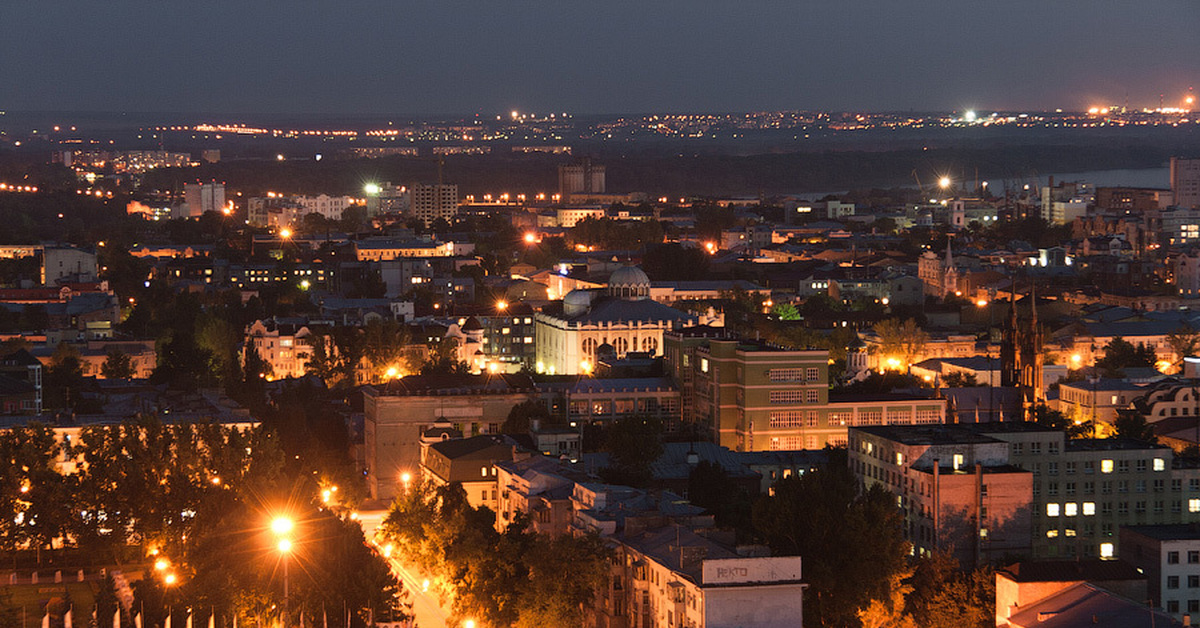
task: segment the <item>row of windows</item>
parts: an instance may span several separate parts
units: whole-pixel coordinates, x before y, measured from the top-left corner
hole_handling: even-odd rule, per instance
[[[818,412],[814,410],[805,411],[793,410],[787,411],[774,411],[769,414],[769,427],[776,428],[814,427],[818,426],[819,420]]]
[[[807,368],[792,368],[770,369],[768,372],[768,379],[772,382],[797,382],[801,383],[812,382],[817,382],[820,380],[819,369],[815,367],[809,367]]]
[[[1056,502],[1046,503],[1046,517],[1072,517],[1081,514],[1085,516],[1094,516],[1096,512],[1096,502],[1069,502],[1061,504]],[[1200,513],[1200,498],[1187,499],[1187,513]],[[1127,515],[1130,511],[1130,501],[1120,501],[1116,503],[1116,514]],[[1133,502],[1133,511],[1139,514],[1147,512],[1148,501],[1141,500]],[[1101,503],[1101,514],[1110,516],[1113,512],[1113,502],[1106,501]],[[1165,500],[1155,500],[1153,507],[1155,513],[1164,513],[1165,505]],[[1183,506],[1183,501],[1172,501],[1172,512],[1177,513],[1181,511]]]
[[[1101,481],[1100,486],[1100,494],[1106,495],[1114,493],[1114,483],[1110,481]],[[1056,482],[1046,482],[1046,491],[1048,496],[1058,496],[1060,484]],[[1116,493],[1130,493],[1130,483],[1126,480],[1118,480],[1116,484]],[[1095,494],[1095,482],[1085,480],[1082,484],[1082,493],[1086,495]],[[1147,482],[1143,480],[1138,480],[1133,483],[1134,493],[1147,493]],[[1076,494],[1077,482],[1065,482],[1063,486],[1065,495],[1070,496]],[[1152,484],[1154,492],[1165,492],[1165,480],[1155,479]],[[1172,490],[1181,491],[1182,481],[1177,479],[1172,481]],[[1039,494],[1040,483],[1034,482],[1033,491],[1035,495]]]
[[[819,403],[819,391],[815,389],[807,390],[793,390],[769,391],[769,403],[774,404]]]

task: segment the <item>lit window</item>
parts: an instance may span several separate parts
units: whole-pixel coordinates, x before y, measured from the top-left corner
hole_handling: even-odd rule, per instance
[[[1084,502],[1082,510],[1084,516],[1095,516],[1095,502]]]
[[[1069,502],[1064,505],[1064,515],[1069,517],[1077,515],[1077,504],[1073,502]]]
[[[1112,459],[1105,459],[1101,461],[1101,472],[1107,474],[1112,473],[1114,466]]]
[[[1165,471],[1165,460],[1162,458],[1155,458],[1153,462],[1153,470],[1157,472],[1158,471]]]
[[[709,373],[709,360],[706,358],[701,358],[700,370],[704,373]]]
[[[1056,538],[1058,535],[1059,531],[1056,529],[1050,529],[1046,531],[1046,537],[1049,538]]]
[[[1188,511],[1191,513],[1195,513],[1200,512],[1200,499],[1193,498],[1188,500]]]
[[[1114,555],[1114,543],[1100,543],[1100,556],[1103,558],[1112,558]]]
[[[1060,505],[1057,503],[1047,503],[1046,508],[1046,513],[1048,517],[1058,517],[1060,514]],[[1195,500],[1199,502],[1200,500]]]
[[[964,456],[961,454],[953,454],[953,470],[959,470],[963,466],[964,462]]]

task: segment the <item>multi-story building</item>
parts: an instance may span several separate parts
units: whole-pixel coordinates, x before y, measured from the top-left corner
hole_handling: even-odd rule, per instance
[[[409,191],[410,202],[408,209],[409,215],[423,221],[427,226],[439,219],[453,221],[458,209],[458,186],[453,184],[414,184]]]
[[[497,463],[508,462],[527,457],[528,453],[521,453],[516,441],[504,435],[490,434],[458,439],[449,439],[430,444],[422,449],[421,477],[435,486],[444,486],[454,483],[460,484],[465,492],[469,503],[476,508],[486,507],[496,512],[498,505],[497,474]]]
[[[1175,205],[1184,208],[1193,208],[1200,207],[1200,159],[1186,159],[1173,156],[1170,160],[1170,182]]]
[[[714,328],[687,328],[665,335],[665,361],[667,369],[691,403],[683,406],[682,419],[695,423],[702,431],[710,431],[718,444],[739,451],[812,449],[846,444],[848,427],[857,425],[914,424],[943,423],[945,418],[945,400],[898,395],[857,396],[831,399],[829,393],[829,358],[827,350],[790,350],[727,335]]]
[[[456,251],[463,251],[463,245],[457,245],[453,242],[441,242],[430,240],[407,241],[383,240],[362,240],[354,243],[356,258],[360,261],[386,261],[401,258],[421,258],[448,257],[456,255]]]
[[[1069,419],[1081,421],[1092,421],[1112,425],[1120,411],[1131,407],[1135,400],[1141,398],[1147,390],[1143,387],[1123,379],[1098,378],[1090,381],[1086,380],[1060,383],[1058,407]]]
[[[513,374],[482,375],[412,376],[393,380],[380,386],[364,388],[364,445],[368,489],[372,498],[388,500],[395,496],[403,472],[414,476],[419,471],[422,433],[437,421],[449,421],[457,431],[468,437],[482,434],[496,434],[514,406],[536,398],[537,388],[527,375]]]
[[[613,273],[604,295],[594,291],[573,290],[560,302],[552,303],[535,316],[536,371],[554,374],[577,374],[590,372],[596,366],[598,355],[609,349],[619,358],[630,352],[646,352],[652,357],[662,354],[664,332],[698,322],[698,317],[650,300],[650,280],[638,267],[624,267]]]
[[[654,417],[663,421],[667,430],[672,432],[678,426],[680,417],[680,391],[666,378],[649,377],[645,378],[584,378],[566,385],[546,384],[538,386],[552,402],[560,398],[565,404],[568,419],[573,423],[609,422],[635,416]]]
[[[95,282],[98,277],[98,264],[96,252],[92,249],[84,249],[67,246],[51,246],[47,245],[42,250],[41,282],[43,286],[56,286],[63,282]]]
[[[941,461],[948,452],[952,465],[971,466],[973,459],[982,461],[985,479],[978,482],[980,494],[956,493],[957,506],[984,505],[983,490],[990,499],[995,489],[987,478],[986,467],[1013,467],[1033,474],[1028,507],[1023,509],[1016,505],[1017,496],[1010,490],[1005,493],[1009,510],[1030,517],[1028,543],[1034,558],[1116,557],[1118,548],[1118,530],[1123,526],[1200,522],[1200,471],[1176,461],[1171,448],[1123,438],[1066,440],[1063,432],[1026,423],[1010,422],[940,428],[918,427],[865,428],[851,431],[851,465],[863,483],[881,483],[905,502],[923,500],[932,487],[907,480],[910,466],[930,463],[916,463],[905,448],[924,439],[936,438],[942,450],[935,453]],[[980,522],[996,519],[994,510],[988,510],[987,519],[982,511],[978,514]],[[932,517],[927,507],[925,517],[910,520],[932,525]],[[990,525],[978,524],[991,535],[1003,518]],[[882,459],[873,453],[883,446]],[[941,509],[949,507],[948,501],[941,499]]]
[[[1181,620],[1186,616],[1200,617],[1200,528],[1194,524],[1175,524],[1171,525],[1129,526],[1121,528],[1119,536],[1121,545],[1120,558],[1134,565],[1147,579],[1147,591],[1152,605]]]
[[[566,198],[573,194],[603,194],[606,190],[606,168],[602,165],[593,164],[589,158],[585,158],[576,164],[563,164],[558,167],[559,193],[561,198]]]
[[[593,625],[599,628],[615,628],[629,626],[675,626],[693,628],[764,628],[782,626],[803,627],[803,585],[801,581],[801,557],[742,557],[730,549],[685,527],[674,525],[627,533],[618,541],[611,583],[601,594]]]
[[[207,212],[222,212],[226,207],[224,183],[209,182],[205,183],[198,182],[184,184],[184,195],[186,209],[182,215],[186,217],[198,217]]]
[[[1008,463],[1008,447],[1005,442],[960,426],[880,426],[850,428],[849,462],[851,469],[864,486],[878,485],[894,494],[905,516],[905,533],[918,556],[951,549],[962,564],[971,565],[998,559],[1008,554],[1026,554],[1031,548],[1032,474]]]
[[[303,321],[281,321],[271,319],[254,321],[246,330],[246,348],[255,350],[264,363],[270,365],[269,376],[273,379],[294,378],[303,377],[306,373],[312,350],[309,345],[310,329]]]

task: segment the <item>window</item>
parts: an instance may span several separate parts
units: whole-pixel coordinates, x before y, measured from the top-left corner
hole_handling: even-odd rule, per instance
[[[788,428],[801,427],[803,424],[803,411],[795,410],[790,411],[774,411],[769,413],[769,425],[773,428]]]
[[[804,382],[804,370],[801,368],[785,368],[783,369],[770,369],[768,372],[768,379],[772,382]]]
[[[1179,612],[1179,600],[1170,600],[1166,602],[1166,606],[1168,613],[1174,614]]]
[[[1064,515],[1069,517],[1077,515],[1077,504],[1073,502],[1069,502],[1064,505],[1063,512],[1064,510]]]
[[[805,403],[819,403],[819,391],[815,389],[810,389],[805,391]]]
[[[1148,462],[1145,460],[1137,460],[1135,467],[1137,472],[1146,472],[1148,467]]]
[[[1167,576],[1167,589],[1178,589],[1180,582],[1179,576]]]
[[[1180,558],[1180,553],[1177,551],[1169,551],[1167,555],[1167,564],[1179,564]]]
[[[809,382],[817,382],[820,380],[819,369],[816,367],[808,367],[806,370],[806,380]]]
[[[1200,499],[1193,498],[1188,500],[1188,513],[1195,513],[1200,512]]]
[[[1129,460],[1121,460],[1117,462],[1117,473],[1129,473]]]
[[[803,390],[783,390],[781,391],[769,391],[769,403],[776,404],[799,403],[803,400]]]
[[[1165,471],[1165,460],[1162,458],[1154,458],[1153,463],[1153,470],[1156,472]]]
[[[1100,543],[1100,556],[1103,558],[1112,558],[1114,555],[1114,543]]]
[[[1189,613],[1200,611],[1200,600],[1196,599],[1189,599],[1187,603],[1187,609]],[[1189,576],[1189,582],[1191,577]]]
[[[1113,460],[1109,459],[1101,460],[1101,473],[1108,474],[1112,473],[1114,467]]]
[[[1065,462],[1065,474],[1076,474],[1076,465],[1075,461]]]
[[[1084,516],[1095,516],[1095,502],[1083,502],[1082,507],[1082,511]]]
[[[1200,564],[1200,551],[1194,550],[1189,550],[1187,556],[1188,564]]]
[[[709,360],[706,358],[701,358],[700,363],[700,368],[701,372],[705,373],[709,373]]]
[[[1046,532],[1046,538],[1057,538],[1059,533],[1058,529],[1048,529]]]
[[[1058,462],[1047,462],[1047,475],[1058,475]]]
[[[1047,503],[1046,508],[1046,513],[1048,517],[1058,517],[1060,514],[1060,504],[1056,503]]]

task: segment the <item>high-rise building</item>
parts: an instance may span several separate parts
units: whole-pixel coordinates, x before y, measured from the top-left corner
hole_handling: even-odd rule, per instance
[[[1174,195],[1174,201],[1177,206],[1188,208],[1200,207],[1200,159],[1187,159],[1172,157],[1170,161],[1170,178],[1171,188]]]
[[[559,166],[559,192],[562,198],[566,199],[570,194],[601,194],[605,193],[606,184],[605,179],[605,166],[593,164],[589,158],[585,158],[579,162],[572,164],[564,164]]]
[[[409,211],[411,216],[423,220],[427,226],[440,218],[451,221],[457,213],[458,205],[458,189],[456,184],[413,184],[410,189],[410,204]]]
[[[209,211],[221,212],[225,206],[225,188],[224,183],[209,182],[205,183],[196,182],[184,185],[185,208],[181,214],[182,217],[198,217]]]

